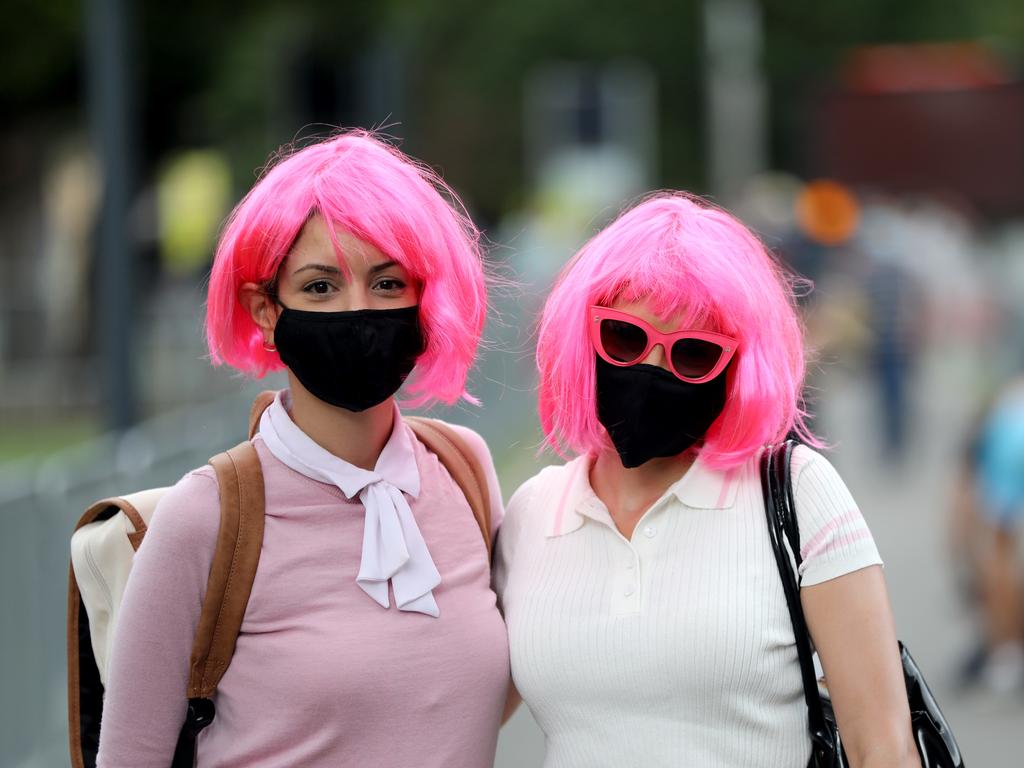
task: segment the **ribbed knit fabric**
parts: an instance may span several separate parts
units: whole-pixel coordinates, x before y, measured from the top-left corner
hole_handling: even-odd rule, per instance
[[[709,470],[700,460],[645,513],[629,542],[618,532],[607,510],[588,484],[589,457],[581,457],[563,466],[549,467],[524,484],[510,500],[499,543],[495,582],[508,624],[513,679],[548,740],[545,768],[651,766],[686,766],[690,768],[805,768],[809,755],[806,715],[793,632],[769,540],[756,459],[728,473]],[[803,586],[809,586],[881,562],[870,534],[848,490],[826,458],[802,446],[794,453],[793,474],[803,553]]]

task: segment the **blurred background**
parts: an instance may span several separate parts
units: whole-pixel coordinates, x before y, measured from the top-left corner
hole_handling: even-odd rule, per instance
[[[346,126],[377,127],[444,175],[488,234],[493,271],[517,279],[520,288],[499,292],[472,390],[485,404],[436,412],[476,428],[490,441],[507,496],[542,463],[533,392],[533,322],[550,282],[575,248],[641,192],[667,186],[701,193],[736,212],[795,270],[815,282],[801,299],[813,355],[807,404],[876,536],[886,566],[899,631],[928,677],[971,766],[1003,766],[1020,753],[1024,708],[1020,518],[1024,513],[1024,49],[1024,17],[1018,0],[812,2],[808,0],[685,0],[601,5],[580,0],[280,1],[135,3],[119,0],[0,0],[0,271],[0,575],[4,615],[0,625],[0,763],[15,767],[67,765],[64,632],[68,542],[74,523],[91,500],[168,483],[242,437],[252,393],[281,381],[249,382],[209,365],[203,341],[204,284],[219,226],[278,147]],[[501,735],[497,766],[539,766],[544,740],[524,707]]]

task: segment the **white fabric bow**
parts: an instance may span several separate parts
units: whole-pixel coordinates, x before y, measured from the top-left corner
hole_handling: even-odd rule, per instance
[[[359,498],[365,509],[362,552],[357,584],[384,609],[390,607],[388,585],[390,579],[398,608],[438,617],[439,609],[431,591],[441,583],[441,577],[433,561],[404,494],[417,498],[420,490],[420,480],[413,445],[396,406],[393,431],[372,472],[357,467],[333,455],[302,432],[287,413],[286,390],[279,394],[261,417],[259,432],[271,453],[288,467],[312,479],[337,486],[348,499]]]

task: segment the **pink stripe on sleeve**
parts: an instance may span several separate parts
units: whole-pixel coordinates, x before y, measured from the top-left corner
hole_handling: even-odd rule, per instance
[[[853,509],[831,520],[822,527],[801,550],[801,557],[805,560],[818,556],[829,548],[829,537],[831,533],[842,526],[849,524],[853,526],[853,530],[840,532],[837,544],[847,544],[870,537],[870,533],[858,509]]]

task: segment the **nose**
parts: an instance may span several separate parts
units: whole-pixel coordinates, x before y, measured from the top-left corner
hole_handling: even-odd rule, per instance
[[[661,343],[656,343],[646,357],[641,360],[640,363],[660,367],[666,370],[670,370],[664,347]]]
[[[336,308],[340,311],[354,311],[374,308],[373,299],[366,287],[360,284],[349,282],[342,286],[341,290],[339,290],[336,302]]]

